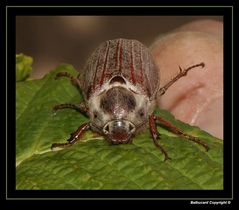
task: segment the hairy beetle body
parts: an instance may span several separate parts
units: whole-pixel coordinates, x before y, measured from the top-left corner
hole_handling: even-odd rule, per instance
[[[132,136],[146,125],[148,121],[148,117],[153,111],[155,107],[155,102],[157,90],[159,86],[159,78],[158,71],[150,53],[144,45],[135,40],[119,39],[107,41],[100,45],[89,58],[84,69],[83,91],[89,110],[89,115],[91,119],[91,125],[92,129],[105,135],[110,142],[115,144],[122,143],[126,143],[130,141]]]
[[[149,51],[145,46],[138,41],[125,39],[116,39],[114,40],[109,40],[101,44],[92,54],[85,65],[83,78],[80,74],[77,79],[66,72],[61,72],[57,74],[56,78],[63,76],[69,77],[72,83],[81,87],[84,97],[84,102],[78,105],[70,104],[63,104],[55,106],[54,110],[65,108],[72,108],[82,112],[86,112],[90,119],[90,121],[81,125],[76,132],[72,133],[67,143],[56,143],[52,145],[52,148],[69,146],[75,143],[81,136],[85,130],[90,129],[104,135],[110,143],[115,144],[128,143],[132,141],[132,137],[148,125],[150,129],[155,145],[161,150],[165,157],[165,160],[169,159],[166,151],[161,146],[158,141],[159,137],[156,127],[156,121],[158,121],[171,129],[171,131],[203,146],[208,150],[208,146],[203,142],[195,137],[186,134],[178,128],[159,116],[155,116],[153,112],[156,106],[156,100],[158,95],[163,95],[170,86],[180,78],[186,75],[188,71],[196,67],[204,67],[204,63],[194,65],[184,70],[180,69],[180,73],[163,87],[159,88],[159,72]]]

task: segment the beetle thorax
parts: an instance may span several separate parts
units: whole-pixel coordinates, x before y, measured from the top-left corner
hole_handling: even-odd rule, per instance
[[[114,120],[125,120],[132,123],[135,126],[136,130],[140,129],[148,121],[148,116],[152,113],[155,106],[155,100],[151,100],[145,95],[141,94],[137,92],[136,87],[129,83],[120,81],[120,78],[115,78],[114,82],[110,81],[104,84],[104,85],[99,91],[95,92],[92,96],[88,101],[89,112],[93,128],[101,133],[101,129],[105,126],[107,122]]]

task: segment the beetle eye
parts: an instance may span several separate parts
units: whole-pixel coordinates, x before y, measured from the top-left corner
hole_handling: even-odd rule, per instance
[[[94,118],[98,118],[97,112],[95,112],[93,113],[94,117]]]
[[[140,117],[144,117],[145,114],[143,109],[140,109],[138,112],[138,113]]]

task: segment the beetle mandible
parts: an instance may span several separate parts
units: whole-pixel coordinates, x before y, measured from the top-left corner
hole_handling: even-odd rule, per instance
[[[164,86],[160,88],[159,79],[159,71],[148,49],[143,44],[136,40],[132,40],[119,38],[120,39],[109,40],[101,44],[92,54],[89,58],[84,68],[83,76],[74,77],[67,72],[61,72],[56,75],[56,79],[60,77],[68,77],[74,85],[78,86],[83,91],[84,102],[77,104],[61,104],[57,105],[52,109],[57,110],[67,108],[71,108],[87,114],[90,119],[89,122],[82,124],[71,136],[66,143],[53,143],[51,149],[69,147],[79,140],[84,132],[89,129],[105,136],[109,143],[114,144],[130,143],[136,134],[148,126],[150,129],[154,143],[161,151],[164,154],[165,160],[170,159],[166,151],[159,143],[159,134],[156,127],[156,121],[168,127],[172,132],[201,145],[207,150],[209,149],[206,143],[195,137],[187,134],[172,124],[161,117],[152,114],[156,107],[156,102],[157,98],[165,93],[170,86],[180,78],[186,75],[189,70],[198,67],[205,67],[204,63],[200,63],[183,70],[179,67],[180,71],[178,75],[170,81]]]

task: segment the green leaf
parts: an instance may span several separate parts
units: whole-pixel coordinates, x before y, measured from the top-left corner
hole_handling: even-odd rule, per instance
[[[23,54],[17,54],[16,57],[16,82],[22,81],[26,79],[30,74],[32,70],[32,67],[31,67],[33,60],[32,58]]]
[[[60,111],[54,116],[51,110],[53,106],[60,103],[79,103],[82,99],[79,90],[75,87],[71,85],[68,78],[62,78],[54,80],[55,75],[61,71],[67,71],[74,75],[78,74],[71,65],[61,65],[40,80],[34,80],[17,83],[17,110],[16,123],[17,127],[16,142],[16,163],[17,167],[16,176],[16,189],[158,189],[162,190],[169,189],[223,189],[223,141],[212,136],[196,127],[192,127],[175,119],[171,114],[164,110],[156,110],[156,113],[168,120],[189,134],[199,137],[209,145],[210,149],[207,153],[202,146],[181,138],[173,134],[166,129],[158,126],[158,130],[161,134],[160,143],[167,151],[172,160],[164,162],[164,157],[160,151],[155,147],[149,132],[147,129],[135,137],[132,144],[114,145],[109,145],[102,136],[97,136],[93,133],[89,131],[83,137],[82,141],[78,141],[76,144],[69,148],[54,152],[50,150],[51,144],[57,142],[65,142],[69,137],[70,133],[74,131],[84,122],[89,121],[86,117],[74,110],[65,109]]]

